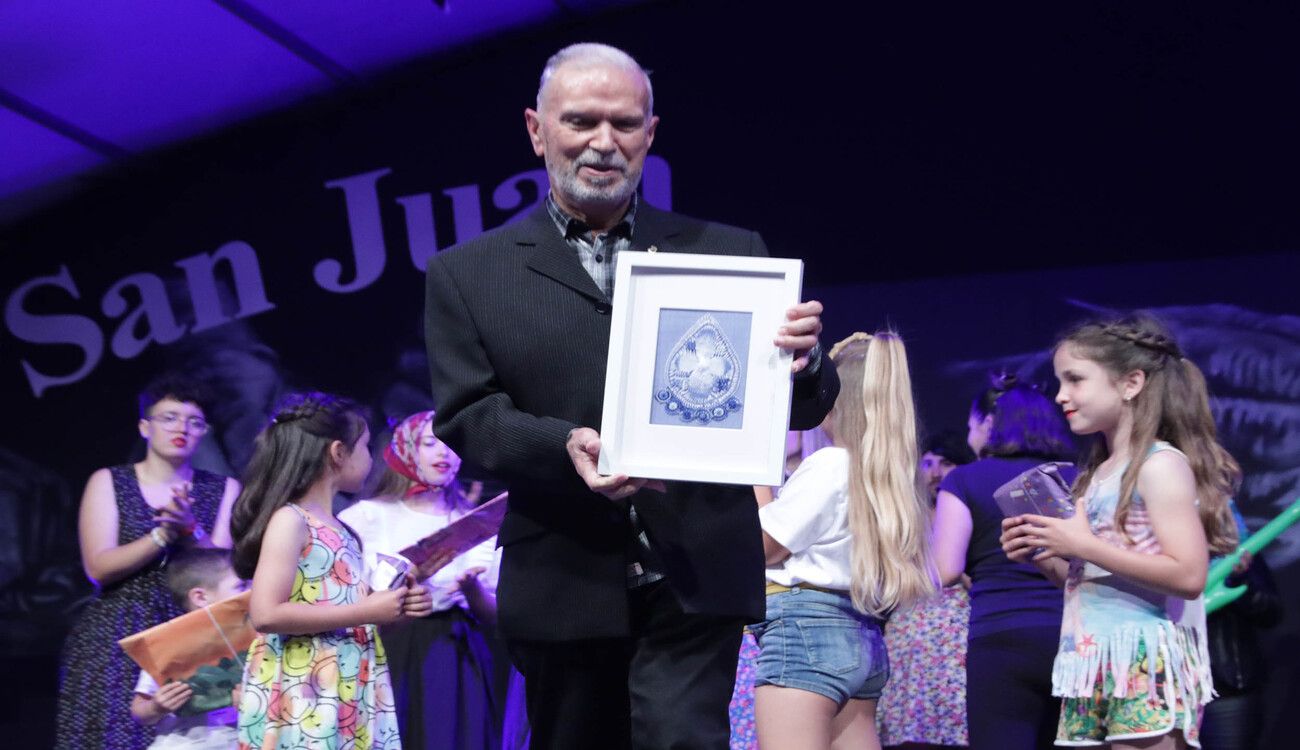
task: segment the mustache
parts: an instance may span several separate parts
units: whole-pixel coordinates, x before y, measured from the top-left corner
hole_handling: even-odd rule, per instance
[[[588,151],[578,157],[574,162],[575,169],[585,166],[604,168],[616,168],[622,170],[627,168],[628,164],[627,160],[620,154],[615,152],[605,156],[595,152]]]

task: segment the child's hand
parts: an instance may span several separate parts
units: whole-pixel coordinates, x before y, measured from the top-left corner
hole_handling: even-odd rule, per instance
[[[420,584],[414,580],[414,577],[408,574],[407,579],[407,594],[403,602],[403,615],[410,618],[417,618],[424,617],[432,613],[433,609],[432,595],[427,586]]]
[[[479,576],[487,571],[482,565],[467,569],[456,577],[456,587],[467,599],[472,599],[483,596],[484,592]]]
[[[362,602],[366,613],[365,621],[372,624],[383,625],[395,623],[403,617],[403,603],[409,591],[404,581],[402,586],[389,590],[370,593]]]
[[[1077,500],[1075,513],[1070,518],[1064,519],[1028,514],[1004,519],[1001,540],[1004,551],[1010,559],[1019,562],[1028,560],[1037,561],[1055,557],[1063,559],[1086,558],[1088,547],[1097,540],[1089,524],[1085,499]]]
[[[173,713],[187,703],[193,695],[193,690],[188,684],[178,681],[172,681],[161,686],[153,696],[154,703],[165,713]]]

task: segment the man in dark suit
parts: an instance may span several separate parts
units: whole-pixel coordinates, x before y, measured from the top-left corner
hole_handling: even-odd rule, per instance
[[[657,125],[649,79],[632,57],[605,45],[574,45],[552,56],[543,73],[536,109],[524,112],[534,151],[545,159],[551,190],[544,204],[524,218],[433,257],[428,265],[426,331],[437,412],[434,431],[455,450],[508,482],[510,507],[499,534],[503,557],[498,594],[500,628],[527,684],[527,706],[536,748],[726,748],[728,713],[742,625],[764,617],[762,544],[753,492],[746,487],[602,476],[596,471],[616,253],[625,249],[760,256],[768,253],[757,233],[659,211],[639,201],[634,191]],[[804,430],[819,423],[833,404],[839,385],[832,364],[817,344],[821,304],[809,301],[792,307],[774,343],[795,352],[791,427]]]

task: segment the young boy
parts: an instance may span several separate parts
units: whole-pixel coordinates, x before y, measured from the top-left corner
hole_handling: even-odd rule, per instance
[[[160,687],[150,675],[141,670],[130,709],[133,716],[140,724],[157,727],[157,737],[149,750],[163,750],[170,747],[234,748],[237,743],[237,707],[233,705],[196,715],[178,716],[173,713],[187,703],[194,692],[185,682],[173,681]],[[231,566],[230,551],[222,548],[188,548],[174,553],[168,561],[165,578],[168,588],[179,605],[188,612],[236,595],[247,588],[247,583],[237,577]]]

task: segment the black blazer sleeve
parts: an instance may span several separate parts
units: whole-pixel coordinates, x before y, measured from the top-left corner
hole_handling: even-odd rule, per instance
[[[509,395],[499,388],[477,328],[457,281],[441,254],[429,260],[426,276],[425,334],[436,408],[434,427],[437,436],[459,453],[472,458],[478,465],[505,481],[528,480],[571,482],[577,477],[565,449],[568,433],[578,425],[552,417],[532,415],[518,410]]]

